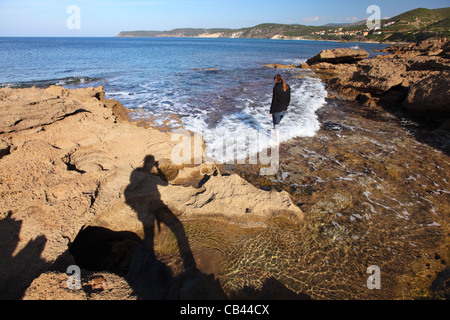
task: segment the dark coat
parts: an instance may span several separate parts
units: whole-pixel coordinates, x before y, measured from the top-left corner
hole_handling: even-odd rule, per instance
[[[283,89],[283,83],[281,82],[277,82],[279,83],[276,83],[273,89],[273,96],[270,110],[270,114],[276,113],[277,112],[286,111],[290,103],[291,93],[290,86],[285,92]]]

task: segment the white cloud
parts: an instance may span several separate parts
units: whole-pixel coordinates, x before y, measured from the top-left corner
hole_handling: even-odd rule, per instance
[[[346,17],[345,20],[351,22],[355,22],[359,20],[359,18],[357,17]]]
[[[301,19],[305,22],[313,22],[322,21],[326,20],[326,18],[318,16],[314,16],[310,17],[307,17],[303,19]]]

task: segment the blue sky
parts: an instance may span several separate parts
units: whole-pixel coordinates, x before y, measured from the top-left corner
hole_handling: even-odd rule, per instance
[[[408,10],[423,7],[431,9],[449,6],[448,0],[429,0],[425,1],[409,0],[345,0],[341,1],[331,0],[308,1],[290,0],[133,0],[20,0],[0,0],[0,36],[116,36],[120,31],[143,30],[167,30],[184,27],[203,28],[233,28],[250,27],[264,22],[293,24],[320,25],[335,22],[351,22],[366,19],[371,15],[366,12],[369,5],[379,5],[382,17],[391,17]],[[79,7],[79,20],[72,20],[74,12],[66,10],[72,5]],[[79,28],[68,28],[67,22],[79,21]]]

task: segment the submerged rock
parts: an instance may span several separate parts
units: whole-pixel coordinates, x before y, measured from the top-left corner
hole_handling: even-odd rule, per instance
[[[281,69],[287,69],[298,68],[298,66],[296,65],[288,65],[275,63],[273,64],[266,64],[262,66],[268,68]]]

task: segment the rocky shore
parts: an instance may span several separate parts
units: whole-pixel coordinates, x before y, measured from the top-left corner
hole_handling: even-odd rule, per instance
[[[305,293],[316,299],[448,299],[450,278],[449,267],[449,183],[448,179],[450,146],[448,91],[448,41],[429,41],[423,43],[390,47],[386,49],[389,54],[370,59],[364,50],[340,49],[323,51],[298,68],[290,65],[271,64],[264,67],[281,69],[287,68],[292,76],[319,76],[325,84],[329,93],[327,104],[316,112],[322,127],[313,138],[294,138],[280,147],[280,173],[271,178],[256,176],[257,168],[241,166],[228,166],[229,172],[237,173],[262,189],[287,190],[305,213],[305,231],[301,234],[283,225],[284,233],[296,247],[274,249],[276,257],[288,257],[283,262],[290,272],[275,271],[277,264],[271,266],[279,279],[296,279],[296,281],[285,280],[295,291]],[[382,269],[382,290],[369,290],[363,285],[367,279],[366,270],[369,265],[377,265]],[[273,245],[276,241],[266,233],[266,238],[257,240],[261,247]],[[256,282],[258,277],[249,275]]]
[[[387,54],[368,59],[369,55],[365,50],[343,49],[325,50],[310,59],[300,67],[316,71],[327,85],[327,90],[338,98],[349,101],[357,101],[368,107],[377,105],[392,111],[404,111],[416,119],[424,119],[436,122],[435,127],[441,126],[442,129],[450,130],[450,109],[448,101],[450,94],[450,41],[443,39],[429,40],[420,43],[389,46],[384,50]]]
[[[175,165],[171,160],[173,150],[181,141],[172,141],[171,134],[140,126],[127,120],[128,111],[116,101],[105,99],[103,87],[71,90],[54,86],[47,89],[13,89],[5,88],[0,90],[0,238],[1,299],[57,299],[90,298],[86,290],[69,290],[63,279],[67,280],[66,269],[71,265],[79,265],[85,275],[92,271],[111,272],[102,276],[108,284],[108,290],[104,290],[96,297],[121,299],[136,298],[183,298],[204,295],[193,291],[199,282],[214,281],[214,277],[201,272],[208,269],[202,261],[204,252],[192,251],[181,221],[201,217],[205,222],[209,219],[246,227],[263,227],[270,218],[283,216],[295,223],[301,222],[305,215],[291,200],[287,192],[265,191],[258,189],[236,175],[222,175],[213,163]],[[165,249],[158,249],[160,241],[167,242]],[[216,298],[217,292],[211,290],[207,293]],[[164,253],[168,246],[173,249],[168,253]],[[89,278],[82,284],[88,286]]]
[[[2,299],[78,299],[82,300],[121,299],[449,299],[449,267],[449,173],[448,93],[448,41],[429,41],[421,44],[387,47],[387,54],[371,59],[362,50],[340,49],[320,53],[298,68],[273,64],[265,67],[310,70],[322,78],[330,94],[326,105],[317,112],[322,127],[314,137],[296,138],[281,145],[279,171],[275,176],[259,176],[259,167],[247,165],[219,165],[205,161],[200,164],[175,164],[172,156],[182,142],[196,144],[188,132],[185,139],[173,139],[172,135],[129,120],[129,112],[116,101],[105,99],[103,87],[72,90],[53,86],[47,89],[0,89],[0,291]],[[373,264],[381,269],[381,290],[369,290],[367,268]],[[81,268],[81,289],[69,289],[67,269],[74,264]]]

